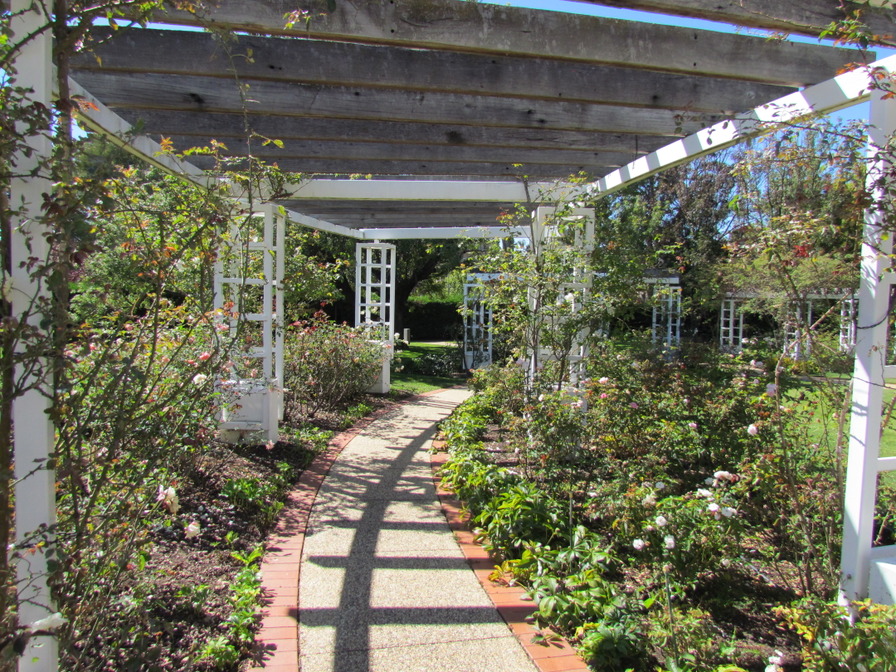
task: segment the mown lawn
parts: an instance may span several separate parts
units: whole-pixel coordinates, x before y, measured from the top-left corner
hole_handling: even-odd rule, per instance
[[[814,441],[821,441],[824,436],[826,423],[828,432],[833,431],[833,423],[826,419],[834,410],[829,404],[821,401],[826,397],[830,399],[829,395],[818,389],[817,384],[807,383],[803,389],[807,396],[802,403],[812,404],[821,402],[821,411],[814,416],[814,427],[809,430],[808,436]],[[894,411],[891,421],[887,423],[882,432],[880,446],[880,457],[891,457],[896,456],[896,411]],[[885,421],[889,409],[896,397],[896,380],[887,380],[887,387],[884,391],[884,403],[883,412]],[[825,378],[839,386],[842,385],[842,391],[846,395],[850,378],[841,374],[828,374]],[[896,485],[896,472],[882,473],[882,478],[887,484]],[[846,427],[847,445],[848,450],[848,427]]]
[[[400,393],[418,394],[434,390],[463,384],[465,380],[459,347],[456,343],[440,341],[442,342],[412,342],[407,346],[396,350],[392,376],[392,389]]]

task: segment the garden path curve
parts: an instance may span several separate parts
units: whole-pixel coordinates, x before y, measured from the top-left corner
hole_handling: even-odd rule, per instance
[[[320,466],[309,469],[302,479],[320,484],[316,497],[303,495],[301,485],[274,537],[262,569],[265,587],[271,594],[261,635],[265,647],[263,669],[269,672],[296,672],[296,658],[302,672],[534,672],[538,669],[498,612],[466,560],[442,512],[433,482],[428,451],[438,422],[470,394],[464,389],[448,389],[418,397],[394,408],[377,418]],[[290,529],[292,515],[300,529]],[[295,635],[298,620],[298,642],[290,641]]]

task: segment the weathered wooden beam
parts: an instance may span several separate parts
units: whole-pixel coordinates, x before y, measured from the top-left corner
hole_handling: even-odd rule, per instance
[[[351,87],[377,87],[419,91],[431,91],[621,105],[732,114],[749,109],[790,92],[789,88],[727,79],[672,74],[575,62],[365,45],[329,41],[288,39],[241,35],[225,41],[201,32],[97,28],[92,32],[97,44],[88,52],[81,52],[74,60],[74,69],[135,73],[156,73],[239,78]]]
[[[562,186],[554,183],[525,183],[513,179],[495,180],[477,180],[465,179],[443,180],[395,179],[322,179],[318,178],[287,185],[283,188],[295,199],[319,204],[349,202],[362,202],[397,203],[404,207],[412,207],[415,202],[445,203],[449,202],[506,204],[534,200],[539,202],[553,200],[550,196]]]
[[[440,93],[427,93],[325,86],[261,81],[242,82],[249,87],[241,91],[235,82],[224,82],[216,78],[193,76],[173,77],[157,74],[115,74],[96,72],[80,72],[76,80],[111,108],[143,108],[204,112],[254,112],[274,115],[480,125],[484,126],[641,133],[674,136],[696,131],[721,119],[721,115],[613,106]]]
[[[577,60],[672,72],[734,78],[760,82],[799,86],[827,79],[856,57],[848,50],[786,42],[769,42],[764,38],[520,8],[453,0],[336,0],[335,10],[329,13],[326,0],[308,1],[309,19],[287,28],[284,17],[297,9],[293,0],[217,0],[199,16],[174,10],[158,20],[236,30],[348,41]]]
[[[500,226],[498,219],[501,213],[497,210],[492,213],[481,213],[477,215],[471,215],[443,213],[429,215],[409,213],[401,214],[390,214],[373,211],[359,211],[354,214],[341,217],[337,215],[327,220],[351,228],[367,228],[371,227],[384,228],[418,226],[461,226],[465,227]],[[309,215],[319,217],[319,213],[306,210]]]
[[[146,132],[156,135],[180,134],[193,137],[192,145],[204,145],[212,138],[223,140],[247,137],[247,127],[254,135],[286,142],[293,140],[341,140],[351,142],[379,142],[395,144],[436,144],[489,147],[520,147],[550,149],[576,148],[589,151],[623,151],[637,154],[652,151],[665,144],[668,138],[635,134],[561,130],[537,128],[500,128],[453,124],[431,124],[419,122],[378,121],[374,124],[364,120],[274,116],[260,114],[220,113],[162,110],[134,110],[120,109],[119,114],[133,123],[139,122]]]
[[[310,159],[339,159],[347,162],[366,161],[404,161],[490,163],[524,163],[532,165],[623,165],[638,157],[633,152],[583,151],[574,148],[564,149],[548,149],[517,147],[512,148],[482,147],[459,145],[434,145],[412,144],[396,145],[391,143],[324,141],[305,141],[287,140],[282,143],[282,147],[270,142],[266,144],[259,140],[248,142],[244,139],[234,138],[225,143],[224,153],[230,156],[244,156],[253,155],[271,162],[276,161]],[[168,137],[179,152],[195,147],[196,137],[173,135]]]
[[[735,25],[784,32],[817,36],[832,24],[845,18],[846,14],[839,4],[830,0],[708,0],[574,0],[585,3],[629,9],[641,10],[728,23]],[[876,7],[871,4],[845,2],[845,6],[848,11],[860,10],[862,22],[874,33],[892,38],[896,30],[893,7]]]
[[[494,177],[520,177],[527,176],[533,179],[556,179],[568,177],[572,174],[581,172],[589,176],[600,177],[618,166],[594,165],[570,165],[566,166],[531,164],[476,163],[425,161],[379,161],[369,160],[352,162],[339,159],[284,159],[275,161],[281,169],[287,172],[323,175],[380,175],[403,176],[407,175],[460,177],[465,176]],[[191,163],[203,169],[211,170],[216,167],[214,159],[207,156],[190,156]],[[237,171],[241,165],[238,161],[231,168]]]

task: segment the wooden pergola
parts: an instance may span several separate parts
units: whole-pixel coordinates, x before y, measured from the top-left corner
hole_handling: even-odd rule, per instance
[[[200,182],[208,179],[209,158],[196,155],[189,164],[156,154],[164,137],[182,149],[219,140],[236,159],[251,155],[307,176],[276,196],[290,222],[348,235],[361,241],[506,235],[497,216],[515,203],[545,204],[580,193],[599,195],[810,113],[824,113],[872,99],[873,141],[881,147],[896,128],[894,108],[873,90],[869,68],[848,71],[848,65],[866,58],[855,50],[768,38],[748,32],[719,32],[455,0],[208,0],[196,15],[172,10],[149,28],[93,28],[88,49],[76,57],[70,77],[71,92],[93,104],[82,106],[82,122],[162,167]],[[867,328],[859,334],[846,511],[843,595],[848,600],[868,594],[870,576],[885,577],[896,571],[892,560],[871,558],[871,526],[878,469],[895,467],[877,456],[883,368],[870,354],[886,340],[886,330]],[[744,27],[814,36],[844,16],[837,0],[595,0],[591,3],[717,21]],[[886,260],[876,252],[883,224],[870,217],[858,324],[886,326]],[[15,424],[37,429],[16,439],[16,464],[29,465],[52,452],[53,432],[46,415],[48,399],[37,390],[16,401]],[[52,470],[39,469],[20,484],[18,526],[32,530],[54,519]],[[33,87],[36,99],[49,105],[53,98],[51,40],[44,32],[19,53],[19,83]],[[44,23],[53,3],[12,0],[18,35]],[[25,670],[55,670],[52,638],[35,637],[19,668]],[[894,33],[893,11],[872,4],[861,15],[874,33]],[[46,585],[33,584],[34,604],[23,604],[22,617],[28,623],[52,610]],[[15,194],[37,211],[47,184],[35,180],[14,184]],[[22,273],[15,281],[25,304],[38,288]],[[876,64],[885,74],[896,72],[896,61],[887,59]],[[562,178],[584,172],[585,184],[566,184]],[[298,8],[307,11],[288,25],[286,17]],[[37,156],[46,155],[49,147],[36,145]]]
[[[527,176],[530,200],[550,199],[545,185],[580,172],[596,180],[676,140],[830,78],[863,57],[854,50],[768,39],[761,36],[707,31],[455,0],[337,0],[331,12],[323,1],[299,3],[309,13],[288,29],[285,18],[297,4],[280,1],[214,0],[201,15],[173,12],[158,19],[182,28],[226,31],[230,37],[181,30],[96,28],[94,44],[73,63],[74,89],[97,103],[98,111],[89,113],[93,127],[121,133],[121,121],[151,139],[169,138],[178,149],[205,145],[213,138],[225,144],[231,157],[251,154],[286,170],[315,175],[277,202],[308,219],[304,222],[363,239],[410,237],[441,235],[497,227],[500,210],[528,199],[520,177]],[[763,1],[717,3],[704,1],[607,3],[812,35],[841,16],[834,0],[788,3]],[[190,159],[197,168],[213,168],[210,156]]]

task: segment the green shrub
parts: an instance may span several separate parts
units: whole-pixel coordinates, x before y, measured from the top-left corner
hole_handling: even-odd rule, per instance
[[[484,545],[494,555],[505,558],[520,557],[526,545],[536,543],[548,544],[556,538],[562,539],[563,530],[568,528],[568,521],[564,520],[565,506],[547,495],[534,484],[524,481],[495,493],[493,497],[472,520],[486,537]]]
[[[286,332],[284,340],[284,386],[286,390],[286,412],[293,421],[315,416],[319,412],[339,409],[363,393],[373,384],[380,373],[384,354],[382,343],[370,340],[364,330],[335,324],[319,311],[312,320],[293,324]]]

